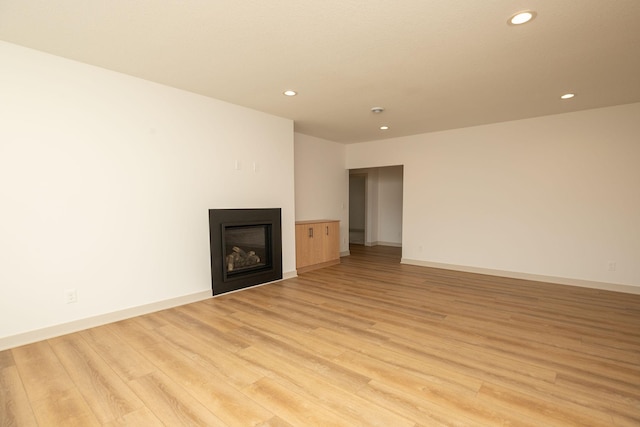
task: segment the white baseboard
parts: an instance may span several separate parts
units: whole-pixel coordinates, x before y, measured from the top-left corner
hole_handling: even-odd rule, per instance
[[[102,325],[154,312],[207,299],[212,297],[212,291],[208,290],[192,294],[117,311],[65,323],[31,331],[7,337],[0,338],[0,351],[32,343]]]
[[[375,246],[385,246],[398,247],[402,247],[402,243],[392,242],[379,241],[375,241],[373,242],[365,242],[364,246],[372,247]]]
[[[400,247],[402,247],[402,243],[395,242],[391,242],[379,241],[374,244],[381,246]]]
[[[516,272],[475,267],[448,264],[417,260],[402,258],[400,263],[428,267],[467,272],[520,279],[581,287],[634,294],[640,294],[640,286],[617,284],[559,277]]]
[[[350,251],[348,250],[346,251],[344,251],[340,252],[340,257],[350,256],[348,255],[350,255]]]
[[[48,339],[91,328],[166,309],[204,300],[212,297],[212,292],[209,288],[209,290],[135,307],[95,316],[31,331],[7,337],[0,338],[0,351]],[[297,272],[284,272],[282,280],[297,277]],[[269,283],[267,283],[255,286],[261,286]],[[241,291],[248,288],[238,290]]]
[[[297,277],[297,270],[293,270],[295,271],[285,272],[283,274],[283,279],[281,280],[284,280]]]

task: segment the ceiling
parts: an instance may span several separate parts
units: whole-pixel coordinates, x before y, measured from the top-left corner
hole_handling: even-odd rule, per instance
[[[2,40],[295,120],[295,131],[342,143],[352,143],[540,116],[640,101],[640,0],[273,0],[0,0],[0,40]],[[520,26],[507,25],[508,18],[516,12],[529,9],[538,12],[535,20]],[[559,96],[570,91],[577,95],[571,100],[561,100]],[[299,95],[288,98],[281,93],[291,88]],[[382,114],[371,113],[371,107],[385,107]],[[378,129],[385,123],[390,130]]]

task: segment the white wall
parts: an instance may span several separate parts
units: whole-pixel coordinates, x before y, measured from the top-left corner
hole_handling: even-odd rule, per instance
[[[350,174],[349,179],[349,230],[365,230],[366,220],[366,199],[365,195],[366,189],[366,175],[358,174]]]
[[[376,245],[378,240],[379,220],[379,209],[378,172],[378,168],[359,171],[367,173],[366,190],[366,201],[367,199],[366,214],[365,245],[368,246]]]
[[[301,134],[295,132],[295,196],[296,220],[335,219],[340,220],[340,250],[342,254],[348,253],[348,220],[349,216],[348,205],[348,171],[344,168],[345,145]]]
[[[403,166],[391,166],[378,169],[378,237],[377,235],[378,244],[382,245],[401,246],[402,242],[402,216],[403,194]]]
[[[610,284],[628,285],[627,290],[640,290],[640,103],[613,107],[351,145],[346,146],[346,165],[349,169],[404,164],[403,240],[403,259],[407,262],[422,262],[461,267],[470,267]],[[615,262],[615,271],[610,271],[610,262]]]
[[[2,42],[0,46],[0,323],[0,338],[178,297],[211,291],[208,222],[208,208],[281,207],[283,224],[283,272],[295,275],[293,122],[281,118]],[[65,305],[64,290],[77,289],[78,303]]]

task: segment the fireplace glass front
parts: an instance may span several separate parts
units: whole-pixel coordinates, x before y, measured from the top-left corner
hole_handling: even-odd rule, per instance
[[[226,275],[231,276],[249,271],[259,270],[269,266],[271,262],[270,246],[268,241],[271,233],[270,225],[253,225],[249,226],[234,226],[226,227],[223,231],[223,236],[225,251],[225,261],[224,266]]]

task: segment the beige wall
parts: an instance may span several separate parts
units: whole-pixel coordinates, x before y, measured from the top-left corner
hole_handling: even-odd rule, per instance
[[[348,242],[348,171],[344,168],[345,145],[297,133],[295,133],[295,192],[296,220],[335,219],[340,220],[340,251],[344,254],[349,251]]]
[[[402,164],[404,169],[403,234],[403,258],[408,262],[420,262],[521,273],[629,286],[640,290],[640,103],[606,108],[352,145],[346,146],[346,167],[350,169]]]
[[[292,121],[5,43],[0,43],[0,230],[0,349],[4,337],[192,295],[211,295],[208,217],[209,208],[282,207],[283,233],[283,273],[295,275],[293,125]],[[76,288],[79,302],[66,305],[63,292]]]

